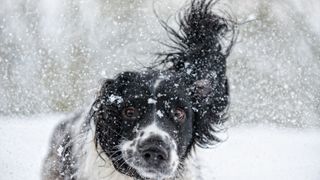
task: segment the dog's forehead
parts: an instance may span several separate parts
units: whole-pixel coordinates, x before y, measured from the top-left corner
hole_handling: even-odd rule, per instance
[[[183,92],[183,86],[184,86],[180,79],[177,75],[170,73],[164,73],[152,71],[152,72],[133,73],[129,72],[122,75],[118,80],[121,85],[120,85],[122,94],[147,96],[145,95],[151,96],[155,96],[155,97],[167,94],[176,94],[179,92]]]

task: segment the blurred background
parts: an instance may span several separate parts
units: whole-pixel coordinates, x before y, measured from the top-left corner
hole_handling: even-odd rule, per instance
[[[168,40],[167,35],[160,26],[153,10],[164,20],[169,19],[170,23],[174,24],[174,15],[181,7],[185,0],[120,0],[0,0],[0,116],[30,115],[51,113],[70,112],[89,105],[99,87],[99,80],[103,78],[112,78],[117,73],[124,70],[140,70],[145,66],[150,65],[157,57],[153,54],[166,49],[158,42]],[[226,11],[240,22],[245,22],[239,28],[240,34],[237,43],[228,60],[228,73],[231,86],[231,93],[230,124],[235,125],[245,123],[263,123],[291,127],[320,127],[320,27],[319,18],[320,1],[316,0],[303,1],[299,0],[223,0],[215,7],[217,12],[222,14]]]

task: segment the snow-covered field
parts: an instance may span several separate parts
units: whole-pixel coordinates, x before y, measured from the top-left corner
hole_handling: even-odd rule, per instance
[[[225,180],[320,180],[320,129],[298,129],[278,128],[262,125],[255,126],[251,125],[230,128],[228,132],[229,137],[227,141],[210,150],[199,150],[198,152],[206,179]],[[41,116],[22,118],[12,118],[0,117],[0,180],[38,180],[42,161],[47,149],[50,136],[54,126],[62,116],[60,115],[41,115]]]

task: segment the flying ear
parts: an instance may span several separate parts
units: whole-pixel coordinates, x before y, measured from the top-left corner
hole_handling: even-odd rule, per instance
[[[194,121],[195,133],[195,137],[196,143],[202,147],[216,143],[222,141],[215,135],[220,129],[216,128],[227,120],[227,113],[229,101],[229,93],[228,82],[226,78],[221,78],[216,82],[207,79],[199,80],[194,83],[193,96],[192,95],[195,118]]]
[[[212,7],[218,2],[214,0],[191,0],[190,4],[178,17],[178,25],[180,29],[176,30],[163,21],[160,23],[168,33],[172,42],[167,46],[171,49],[168,52],[160,53],[160,64],[172,64],[169,70],[180,73],[189,88],[195,116],[194,124],[195,128],[195,140],[198,145],[205,146],[220,141],[215,135],[217,125],[220,124],[226,120],[226,112],[229,101],[229,92],[228,83],[226,75],[226,61],[235,42],[237,37],[237,30],[236,32],[237,23],[229,18],[225,18],[214,13]]]

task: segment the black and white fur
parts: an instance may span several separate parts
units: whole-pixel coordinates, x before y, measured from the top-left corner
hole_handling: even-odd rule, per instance
[[[226,59],[235,40],[234,27],[232,22],[213,13],[212,6],[216,3],[211,0],[192,0],[189,6],[179,16],[179,23],[180,28],[177,32],[161,20],[162,25],[167,31],[172,41],[168,46],[171,50],[165,53],[159,53],[160,57],[159,63],[171,67],[165,68],[154,67],[142,72],[124,72],[111,79],[105,80],[100,91],[91,108],[87,111],[77,113],[60,124],[54,132],[49,153],[44,164],[42,176],[44,180],[124,180],[133,179],[140,180],[144,179],[155,180],[184,179],[184,180],[201,179],[198,166],[193,162],[195,146],[205,147],[220,140],[215,136],[216,127],[225,121],[229,100],[228,83],[226,75]],[[223,46],[228,33],[232,33],[229,45]]]

